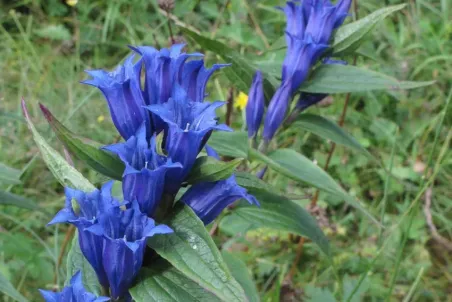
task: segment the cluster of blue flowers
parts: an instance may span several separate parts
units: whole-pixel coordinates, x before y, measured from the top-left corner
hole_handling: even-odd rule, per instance
[[[286,56],[282,67],[281,84],[270,101],[264,121],[263,138],[265,143],[269,142],[283,122],[293,97],[307,77],[312,66],[316,64],[329,47],[329,43],[333,33],[344,21],[351,5],[352,0],[339,0],[333,5],[330,0],[296,0],[287,2],[283,10],[286,16],[287,24],[285,34],[287,46]],[[259,71],[255,76],[249,94],[249,98],[246,110],[246,116],[249,138],[255,138],[262,121],[264,113],[264,99],[262,75]],[[295,109],[300,112],[323,99],[327,95],[301,93]],[[322,64],[344,64],[344,62],[325,59]]]
[[[213,130],[232,131],[228,126],[219,123],[215,112],[224,102],[204,102],[206,85],[212,73],[226,65],[214,65],[209,69],[205,68],[203,59],[188,59],[203,56],[197,53],[187,54],[182,52],[183,45],[174,45],[169,49],[157,50],[149,46],[132,47],[134,54],[128,57],[122,65],[112,72],[101,70],[87,71],[92,78],[84,82],[100,89],[106,98],[113,122],[125,142],[103,147],[107,151],[117,155],[125,165],[122,181],[123,202],[111,195],[112,182],[105,183],[100,190],[85,192],[70,188],[65,188],[66,199],[65,206],[49,224],[60,223],[70,223],[78,229],[78,238],[81,251],[96,273],[100,284],[110,291],[111,299],[130,298],[128,291],[142,265],[146,247],[146,239],[157,234],[164,235],[174,231],[164,224],[156,225],[155,220],[161,221],[173,206],[176,194],[184,183],[200,152],[205,148],[208,155],[218,159],[216,152],[206,144]],[[239,199],[244,199],[253,204],[258,204],[256,199],[236,183],[235,176],[216,182],[205,182],[192,185],[182,196],[180,201],[191,207],[205,224],[212,222],[224,208]],[[72,284],[60,293],[42,292],[47,301],[106,301],[88,293],[81,300],[83,288],[80,284],[80,275],[75,275]],[[144,89],[141,85],[141,74],[144,68]],[[163,140],[157,140],[156,135],[162,135]],[[157,141],[163,141],[162,146],[157,146]],[[72,296],[74,300],[67,300],[66,296]],[[136,60],[136,53],[141,57]]]

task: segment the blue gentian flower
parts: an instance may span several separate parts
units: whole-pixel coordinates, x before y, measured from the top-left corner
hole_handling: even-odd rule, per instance
[[[207,83],[211,76],[215,71],[230,65],[228,64],[214,64],[210,69],[204,68],[204,60],[195,60],[193,61],[187,62],[184,66],[182,73],[180,85],[186,91],[188,99],[192,101],[199,102],[203,102],[206,95],[205,91]]]
[[[233,175],[226,179],[215,182],[205,182],[193,185],[187,190],[181,198],[181,201],[190,206],[197,215],[204,223],[206,225],[210,223],[229,205],[242,198],[248,201],[250,204],[259,205],[259,203],[253,195],[248,194],[246,189],[238,185],[234,175]],[[219,156],[213,148],[206,146],[206,150],[208,155],[219,160]]]
[[[156,226],[155,221],[144,214],[140,212],[139,206],[136,202],[132,202],[132,208],[125,210],[118,208],[111,208],[98,217],[98,223],[92,225],[86,231],[103,240],[102,265],[107,277],[112,298],[115,299],[128,296],[128,290],[142,266],[146,243],[146,239],[157,234],[166,234],[174,232],[168,226],[161,224]]]
[[[203,102],[205,95],[205,90],[207,82],[213,72],[227,65],[224,64],[215,64],[209,69],[205,69],[203,60],[199,60],[186,62],[189,57],[199,57],[204,55],[199,53],[187,54],[181,52],[185,44],[177,44],[168,49],[162,49],[158,52],[155,48],[146,46],[132,47],[132,49],[142,55],[146,70],[145,85],[145,101],[147,105],[164,104],[173,95],[175,87],[181,86],[186,92],[189,100],[197,102]],[[153,121],[156,133],[158,133],[165,127],[161,119],[155,118]]]
[[[142,212],[152,217],[154,212],[157,207],[162,196],[166,175],[168,171],[173,170],[179,171],[183,166],[179,163],[175,163],[169,158],[158,154],[156,150],[156,141],[155,136],[151,136],[150,143],[146,140],[146,131],[144,125],[141,126],[135,136],[130,137],[126,142],[112,145],[103,148],[118,155],[124,163],[126,167],[123,176],[122,185],[124,200],[131,201],[137,201]]]
[[[134,65],[133,60],[134,56],[132,55],[125,60],[124,64],[117,67],[113,72],[109,72],[102,70],[97,70],[85,71],[93,78],[82,82],[82,83],[94,86],[100,89],[106,98],[110,111],[113,122],[122,137],[127,140],[131,136],[133,136],[141,125],[145,123],[148,130],[148,138],[151,132],[149,113],[143,107],[145,104],[140,85],[140,76],[142,64],[140,59]]]
[[[296,92],[307,76],[311,67],[320,57],[327,48],[334,29],[342,24],[346,16],[351,4],[351,0],[340,0],[335,6],[328,0],[308,0],[301,3],[289,1],[283,9],[286,15],[287,22],[286,31],[286,38],[288,47],[285,59],[283,64],[282,81],[292,78],[292,93]]]
[[[262,73],[259,71],[257,71],[254,76],[250,90],[248,94],[248,101],[246,107],[246,121],[248,129],[248,137],[253,138],[257,133],[261,124],[264,112],[265,101],[264,96],[263,84]]]
[[[290,79],[284,82],[283,82],[274,95],[271,100],[268,108],[264,123],[263,137],[265,141],[269,142],[272,139],[280,125],[281,125],[284,119],[290,103],[291,93],[291,83]]]
[[[77,272],[71,279],[69,285],[63,288],[62,292],[55,292],[43,290],[39,290],[46,302],[101,302],[108,301],[111,299],[107,297],[97,297],[93,294],[86,291],[82,282],[82,277],[81,272]]]
[[[59,223],[69,223],[76,226],[79,234],[78,238],[81,251],[96,273],[99,281],[102,286],[107,286],[108,282],[107,277],[102,264],[102,259],[103,241],[98,237],[85,230],[96,223],[98,217],[112,208],[119,207],[120,202],[111,196],[111,188],[114,182],[108,182],[99,190],[95,190],[92,192],[86,193],[82,191],[66,187],[65,190],[66,199],[64,208],[58,212],[54,218],[50,221],[48,225]],[[72,204],[73,200],[77,201],[78,207]]]
[[[167,103],[160,105],[152,105],[147,107],[153,114],[161,118],[167,124],[167,130],[165,136],[165,149],[169,156],[173,161],[181,163],[183,167],[181,171],[171,171],[168,173],[170,180],[166,184],[168,189],[174,192],[178,189],[180,184],[188,174],[192,167],[198,154],[204,146],[211,132],[215,130],[232,131],[229,127],[223,124],[218,124],[215,110],[224,104],[224,102],[202,103],[188,100],[186,92],[179,86],[177,91],[171,99]]]

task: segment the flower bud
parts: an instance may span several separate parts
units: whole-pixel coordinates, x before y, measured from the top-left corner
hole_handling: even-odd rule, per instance
[[[264,96],[262,74],[259,70],[254,76],[253,80],[248,96],[248,101],[246,107],[246,121],[248,129],[248,137],[253,138],[257,133],[261,124],[264,112]]]

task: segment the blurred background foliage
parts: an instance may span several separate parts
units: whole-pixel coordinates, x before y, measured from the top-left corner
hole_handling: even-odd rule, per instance
[[[407,3],[407,7],[378,25],[372,37],[360,48],[357,64],[394,76],[401,80],[436,81],[434,85],[415,90],[352,94],[344,126],[378,161],[337,146],[328,171],[345,188],[368,206],[372,213],[381,218],[386,229],[382,232],[366,218],[347,207],[334,196],[320,194],[319,208],[312,210],[335,248],[334,263],[342,282],[338,283],[330,264],[314,245],[307,242],[291,286],[285,285],[284,279],[296,254],[296,245],[287,234],[266,230],[243,233],[240,225],[234,226],[224,219],[216,236],[217,243],[240,256],[248,265],[256,281],[263,301],[335,301],[331,292],[341,286],[345,297],[355,288],[359,292],[351,301],[452,301],[452,252],[434,238],[425,217],[426,210],[441,236],[450,242],[452,238],[452,156],[449,147],[451,136],[451,110],[447,111],[452,81],[452,3],[448,0],[367,0],[358,2],[360,18],[385,5]],[[9,166],[8,175],[14,175],[16,182],[1,184],[0,207],[0,273],[30,301],[40,301],[36,289],[61,287],[63,280],[54,280],[54,270],[66,231],[64,227],[44,227],[63,202],[63,189],[42,162],[20,111],[20,98],[25,98],[38,129],[58,150],[62,149],[38,110],[38,102],[42,102],[73,132],[104,144],[117,140],[102,94],[92,88],[78,83],[86,77],[84,69],[112,68],[130,52],[126,45],[150,45],[167,48],[170,44],[167,22],[171,22],[177,41],[184,41],[177,24],[194,29],[211,38],[221,40],[247,57],[265,66],[282,59],[284,51],[274,51],[271,45],[282,36],[285,24],[284,14],[274,8],[285,1],[223,0],[178,0],[170,16],[160,9],[154,0],[106,1],[21,0],[0,2],[0,162]],[[296,149],[323,167],[330,147],[330,143],[293,126],[280,134],[279,143]],[[266,179],[284,192],[299,196],[314,195],[313,189],[296,185],[284,177],[268,172]],[[345,95],[335,95],[309,111],[338,121]],[[218,73],[211,82],[209,99],[227,99],[231,85],[223,74]],[[12,202],[6,194],[21,196],[28,205],[39,205],[39,211],[1,204]],[[423,175],[435,177],[427,190],[432,206],[424,210]],[[237,105],[233,117],[234,129],[244,128],[243,113]],[[98,183],[103,179],[76,161],[75,165],[93,182]],[[413,223],[409,226],[405,217],[411,205],[415,207]],[[209,65],[218,60],[214,54],[206,53],[206,59]],[[202,51],[196,44],[188,42],[187,51]],[[307,206],[310,198],[295,201]],[[393,283],[395,288],[389,298],[386,294]],[[365,276],[360,286],[356,286],[361,276]],[[404,237],[407,241],[405,248],[401,249]],[[445,126],[438,127],[443,117]],[[389,177],[384,168],[392,172]]]

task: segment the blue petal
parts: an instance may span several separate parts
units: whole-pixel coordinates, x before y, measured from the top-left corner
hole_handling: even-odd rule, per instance
[[[281,87],[278,89],[270,102],[265,119],[264,123],[264,127],[263,136],[267,142],[271,140],[282,123],[284,119],[289,105],[291,94],[291,82],[290,81],[286,82],[283,82]]]
[[[56,293],[51,291],[43,290],[39,289],[39,291],[43,297],[46,302],[60,302],[59,295],[59,293]]]
[[[100,89],[106,98],[110,111],[112,119],[116,127],[123,138],[127,139],[135,133],[143,122],[147,125],[147,129],[151,130],[149,116],[147,112],[142,108],[145,104],[140,85],[141,59],[133,65],[133,55],[127,58],[122,66],[120,65],[117,69],[110,73],[103,71],[96,70],[86,72],[94,78],[81,83],[83,83],[94,86]]]
[[[248,129],[248,137],[250,138],[255,137],[258,131],[261,124],[264,112],[265,103],[262,74],[260,71],[257,71],[254,76],[252,84],[250,90],[248,94],[248,101],[246,107],[246,122]]]

